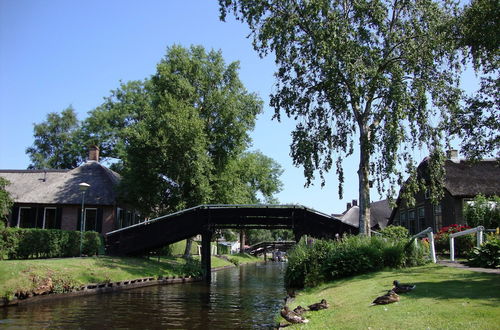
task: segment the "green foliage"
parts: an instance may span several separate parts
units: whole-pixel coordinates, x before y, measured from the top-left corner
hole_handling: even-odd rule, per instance
[[[500,227],[500,196],[495,196],[488,198],[483,195],[479,194],[474,199],[471,203],[465,203],[464,208],[464,218],[469,226],[473,227],[482,226],[488,229]]]
[[[51,258],[62,257],[70,257],[79,256],[80,252],[80,232],[51,229],[15,228],[6,228],[0,231],[0,260],[5,259]],[[82,254],[87,255],[97,255],[102,243],[98,232],[89,231],[84,233],[82,250]]]
[[[353,154],[355,145],[359,145],[360,215],[365,224],[360,227],[361,232],[369,231],[369,219],[365,210],[370,206],[370,183],[376,183],[379,191],[393,196],[405,177],[415,170],[416,164],[412,156],[412,150],[428,146],[431,151],[441,149],[442,142],[453,137],[442,133],[450,124],[445,120],[460,108],[461,91],[457,88],[460,75],[460,63],[455,45],[450,45],[450,32],[445,28],[453,19],[457,9],[455,1],[420,1],[266,0],[219,0],[222,21],[230,12],[250,27],[254,49],[262,56],[275,55],[277,85],[271,99],[278,121],[282,113],[296,120],[297,125],[292,134],[291,156],[295,165],[303,166],[306,184],[311,184],[318,173],[324,185],[326,173],[335,168],[339,182],[339,194],[342,198],[344,176],[343,159]],[[432,195],[433,199],[438,200],[443,189],[432,189],[439,195]],[[442,180],[435,178],[432,183],[439,184]]]
[[[468,158],[479,159],[490,155],[497,156],[500,148],[500,122],[497,117],[500,110],[500,104],[498,96],[500,92],[499,38],[500,24],[500,3],[496,0],[472,0],[464,9],[453,25],[455,38],[458,42],[457,47],[464,48],[466,60],[470,60],[475,70],[476,75],[480,80],[480,88],[472,94],[466,96],[466,107],[453,118],[453,122],[462,140],[462,151]]]
[[[185,263],[181,269],[181,272],[187,276],[198,277],[202,275],[202,271],[201,262],[198,260],[191,258],[187,258]]]
[[[500,268],[500,237],[491,237],[482,244],[480,248],[475,247],[468,256],[467,264],[470,266],[475,267],[496,268]]]
[[[313,287],[321,283],[349,276],[380,270],[386,267],[400,268],[424,264],[426,249],[420,243],[416,248],[413,243],[409,244],[407,240],[394,240],[378,237],[349,236],[339,241],[317,240],[310,246],[301,241],[289,254],[285,280],[286,285],[290,287]]]
[[[400,240],[409,238],[409,232],[407,228],[400,226],[395,226],[391,225],[386,227],[380,231],[380,234],[384,237],[391,239],[398,239]]]
[[[30,169],[71,169],[77,167],[85,158],[85,151],[83,148],[88,146],[82,144],[80,137],[80,125],[73,107],[68,107],[59,114],[54,112],[48,114],[45,121],[39,124],[34,124],[34,142],[33,146],[27,148],[26,152],[29,156],[31,160]]]
[[[156,73],[149,79],[122,84],[101,106],[92,111],[83,125],[85,139],[101,146],[103,156],[119,158],[118,166],[123,178],[121,185],[121,196],[128,204],[133,205],[145,215],[162,214],[205,203],[259,203],[261,195],[266,203],[274,201],[273,195],[281,189],[280,177],[282,170],[276,162],[258,152],[245,152],[251,141],[249,134],[255,124],[256,117],[262,110],[262,100],[245,89],[238,76],[238,62],[226,64],[220,51],[206,51],[202,46],[193,46],[189,49],[178,46],[171,46],[157,68]]]
[[[10,183],[10,182],[2,177],[0,177],[0,230],[2,230],[5,226],[7,216],[11,211],[14,202],[12,198],[6,189],[6,188]]]
[[[450,234],[458,232],[465,230],[470,229],[470,226],[453,224],[442,228],[434,235],[435,244],[435,248],[437,253],[449,253],[450,242]],[[454,239],[455,254],[459,256],[465,256],[472,251],[473,248],[476,243],[476,239],[474,234],[468,234],[470,235],[459,236]]]

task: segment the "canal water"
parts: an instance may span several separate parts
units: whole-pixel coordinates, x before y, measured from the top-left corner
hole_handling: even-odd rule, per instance
[[[286,295],[283,283],[285,263],[274,263],[270,262],[238,266],[212,273],[212,283],[207,285],[200,282],[192,283],[157,286],[121,291],[123,292],[54,300],[54,301],[5,308],[0,311],[0,328],[19,329],[59,328],[64,329],[244,329],[271,328],[275,323],[275,316],[283,304],[283,299]]]

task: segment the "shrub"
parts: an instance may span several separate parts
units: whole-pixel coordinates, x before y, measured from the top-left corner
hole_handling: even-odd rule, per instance
[[[486,242],[482,244],[480,248],[474,248],[468,257],[467,265],[475,267],[496,268],[500,268],[500,240],[497,236],[496,238],[489,238]]]
[[[0,231],[0,259],[18,259],[39,258],[68,257],[79,256],[80,252],[80,232],[51,229],[21,228],[6,228]],[[82,253],[88,255],[93,255],[97,254],[102,244],[99,233],[94,232],[84,232]]]
[[[409,244],[407,240],[394,240],[381,237],[350,236],[344,238],[340,241],[318,240],[309,246],[301,242],[289,252],[288,265],[285,275],[285,284],[290,287],[312,287],[326,281],[330,281],[339,278],[380,270],[386,267],[404,267],[424,264],[426,262],[425,253],[426,249],[420,242],[416,248],[413,243]]]
[[[481,225],[487,228],[495,228],[500,226],[500,196],[495,196],[488,198],[480,194],[473,199],[472,203],[466,203],[464,206],[464,217],[468,225],[472,227],[476,227]]]
[[[465,225],[452,224],[452,225],[444,227],[436,233],[434,237],[435,241],[435,247],[437,253],[449,253],[449,239],[450,234],[466,230],[471,228],[469,226]],[[466,235],[455,238],[454,242],[455,250],[455,254],[459,256],[465,256],[472,251],[475,243],[475,239],[474,234],[469,234],[471,235]]]
[[[405,239],[409,238],[409,232],[407,228],[400,226],[395,226],[391,225],[386,227],[380,231],[380,234],[384,237],[392,239]]]

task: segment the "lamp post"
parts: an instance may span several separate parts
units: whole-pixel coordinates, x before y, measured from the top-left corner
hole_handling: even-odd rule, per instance
[[[85,193],[90,186],[89,184],[83,182],[79,184],[80,191],[82,192],[82,198],[81,217],[81,230],[80,249],[80,258],[82,255],[83,237],[83,233],[85,229],[85,216],[84,207]]]

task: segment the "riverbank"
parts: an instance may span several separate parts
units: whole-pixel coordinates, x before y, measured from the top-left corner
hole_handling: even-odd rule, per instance
[[[306,312],[305,317],[310,320],[306,328],[315,329],[324,329],[324,324],[331,324],[340,329],[398,329],[402,328],[413,329],[434,329],[439,328],[460,329],[499,329],[500,319],[500,278],[498,274],[479,273],[440,265],[428,265],[417,267],[372,273],[327,283],[314,288],[301,291],[289,305],[292,309],[299,305],[307,306],[325,299],[331,304],[329,309],[316,312]],[[400,295],[400,301],[389,305],[370,306],[371,302],[378,296],[385,294],[392,286],[392,280],[416,284],[416,289],[410,293]],[[281,316],[279,322],[285,323]]]
[[[188,261],[179,257],[164,257],[151,259],[101,256],[97,257],[40,259],[32,260],[0,260],[0,301],[3,305],[10,301],[43,296],[53,293],[70,293],[74,295],[116,291],[120,289],[160,284],[173,283],[189,281],[197,280],[201,273],[201,268],[197,260]],[[261,261],[261,259],[247,255],[234,255],[225,259],[212,256],[212,269],[215,270],[234,266],[236,264]]]

